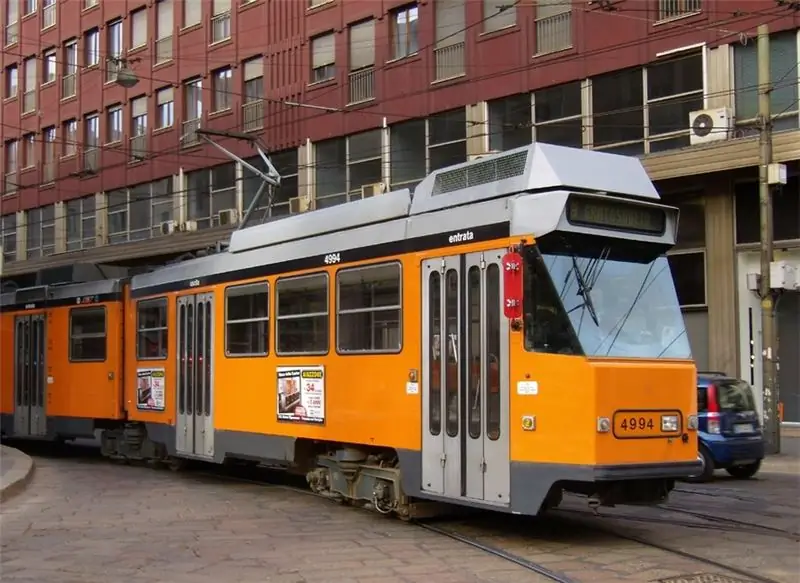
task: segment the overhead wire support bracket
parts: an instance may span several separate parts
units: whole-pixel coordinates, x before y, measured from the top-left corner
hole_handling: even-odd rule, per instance
[[[276,191],[280,187],[281,176],[272,163],[267,153],[267,148],[261,143],[257,137],[244,133],[200,128],[196,130],[197,135],[207,143],[213,146],[234,161],[239,162],[243,166],[261,178],[262,182],[259,187],[236,230],[240,230],[246,226],[253,211],[257,206],[264,193],[265,188],[269,186],[269,193],[267,211],[271,210]],[[212,137],[219,137],[248,141],[256,150],[266,166],[266,172],[254,166],[212,139]]]

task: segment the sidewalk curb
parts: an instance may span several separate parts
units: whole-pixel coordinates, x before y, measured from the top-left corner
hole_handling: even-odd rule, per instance
[[[0,445],[0,455],[11,458],[13,460],[11,469],[2,477],[2,484],[0,484],[0,503],[4,503],[16,495],[22,492],[31,480],[33,476],[35,467],[33,460],[27,455],[17,450],[7,446]]]

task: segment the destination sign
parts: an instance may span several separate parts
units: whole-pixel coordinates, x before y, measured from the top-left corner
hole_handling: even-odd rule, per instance
[[[567,219],[571,224],[591,227],[660,235],[664,233],[666,226],[666,209],[595,198],[571,196],[567,204]]]

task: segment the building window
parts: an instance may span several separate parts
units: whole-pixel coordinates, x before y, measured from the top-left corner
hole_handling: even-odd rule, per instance
[[[263,100],[264,89],[263,68],[263,57],[257,57],[243,62],[243,80],[244,84],[242,112],[243,118],[243,127],[244,131],[251,131],[263,128],[264,109]]]
[[[329,351],[329,308],[328,275],[324,273],[305,276],[279,279],[276,285],[277,302],[276,329],[277,354],[323,354]]]
[[[23,63],[23,67],[25,74],[23,92],[23,113],[29,113],[35,111],[36,106],[37,73],[36,58],[32,57],[27,59]]]
[[[19,3],[15,1],[10,1],[5,3],[6,7],[6,21],[4,40],[6,46],[17,43],[19,39]]]
[[[101,362],[106,360],[106,311],[104,307],[92,307],[88,308],[74,308],[70,310],[70,351],[69,358],[71,362]]]
[[[414,189],[424,178],[427,174],[426,135],[426,119],[414,119],[390,126],[390,168],[391,190],[403,188]]]
[[[773,116],[773,126],[776,131],[798,128],[800,103],[798,99],[798,84],[800,80],[800,72],[797,66],[799,56],[797,50],[797,29],[770,35],[770,75],[773,85],[770,95],[771,112]],[[739,42],[734,45],[735,116],[737,124],[743,123],[752,127],[746,128],[746,135],[750,133],[756,134],[759,130],[753,125],[758,113],[758,83],[757,50],[756,43],[752,42],[743,47]]]
[[[17,65],[11,65],[5,68],[5,97],[7,98],[16,97],[18,92],[19,82],[19,73]]]
[[[647,65],[648,144],[650,153],[690,146],[688,122],[690,112],[703,109],[704,101],[704,82],[702,53],[698,52]]]
[[[27,16],[32,14],[36,12],[37,6],[37,0],[24,0],[23,2],[24,6],[23,11],[23,16]],[[9,1],[13,2],[16,0],[11,0]]]
[[[700,307],[706,305],[706,276],[705,251],[696,251],[692,252],[669,253],[668,259],[679,302],[682,307]]]
[[[525,93],[487,102],[488,122],[488,142],[490,151],[504,151],[530,144],[532,140],[532,117],[531,94]]]
[[[84,0],[84,5],[83,9],[86,10],[95,6],[99,4],[99,0]]]
[[[44,84],[53,82],[56,80],[57,70],[57,56],[56,49],[49,49],[43,55],[43,74],[42,83]]]
[[[400,59],[409,56],[418,52],[419,48],[418,35],[418,5],[416,3],[394,10],[391,14],[391,23],[392,59]]]
[[[76,81],[78,57],[78,48],[77,41],[71,40],[66,43],[64,47],[64,70],[62,82],[62,100],[76,95]]]
[[[560,0],[538,0],[536,9],[535,30],[535,55],[547,54],[571,48],[573,43],[572,38],[572,20],[571,3]]]
[[[212,82],[213,84],[213,100],[212,104],[215,112],[226,110],[231,108],[231,88],[232,72],[230,68],[225,68],[213,72]]]
[[[311,39],[312,61],[311,83],[316,83],[334,79],[335,75],[335,37],[333,33],[329,33]]]
[[[202,17],[202,10],[203,2],[180,2],[183,6],[183,27],[186,28],[200,24]]]
[[[347,137],[347,177],[348,191],[350,200],[362,198],[362,187],[368,185],[382,182],[382,154],[383,150],[382,143],[382,130],[377,129],[355,134]]]
[[[231,38],[231,4],[230,0],[213,0],[212,7],[213,14],[211,19],[212,33],[212,43],[222,41]]]
[[[168,306],[166,297],[137,302],[137,360],[158,360],[167,358],[168,344]]]
[[[95,28],[85,33],[85,63],[87,67],[95,66],[99,64],[100,58],[100,36],[99,29]]]
[[[435,3],[435,36],[436,42],[434,50],[435,72],[435,80],[441,80],[460,76],[465,73],[465,57],[466,13],[465,0],[443,0]]]
[[[42,178],[44,183],[50,183],[55,180],[56,160],[56,130],[55,126],[51,126],[43,129],[43,174]]]
[[[123,55],[124,50],[123,37],[123,24],[122,20],[117,20],[107,25],[107,57],[106,82],[112,82],[116,80],[116,75],[120,65],[120,60]]]
[[[107,122],[106,126],[107,132],[107,143],[118,142],[122,140],[123,129],[123,122],[122,118],[123,114],[121,105],[116,105],[109,108],[107,112]]]
[[[658,21],[666,20],[700,12],[702,7],[702,0],[658,0]]]
[[[8,262],[16,261],[17,244],[16,233],[16,214],[12,213],[0,217],[0,245],[2,245],[2,253],[3,261]]]
[[[42,27],[43,29],[51,27],[55,25],[57,16],[56,0],[43,0],[42,9]]]
[[[773,188],[773,236],[776,241],[787,241],[800,239],[800,177],[796,174],[789,177],[786,184],[779,187]],[[735,208],[736,244],[758,243],[760,239],[759,224],[760,208],[758,186],[758,182],[744,182],[735,184]]]
[[[109,244],[116,244],[147,239],[161,234],[161,224],[173,218],[172,178],[165,178],[153,182],[140,184],[129,189],[120,189],[107,193],[108,224]]]
[[[642,69],[636,68],[605,74],[592,79],[593,147],[627,155],[638,155],[644,153],[643,90]]]
[[[513,3],[505,2],[505,0],[483,0],[483,28],[484,32],[492,32],[516,25],[516,5]]]
[[[269,347],[269,286],[267,282],[230,287],[225,289],[226,307],[226,329],[225,342],[226,356],[267,356]]]
[[[350,26],[349,43],[350,72],[348,80],[349,90],[348,103],[357,103],[373,99],[375,95],[374,90],[375,37],[375,20],[371,20]]]
[[[131,100],[131,127],[132,137],[141,137],[146,135],[147,131],[147,96],[140,96]]]
[[[27,245],[27,258],[29,259],[52,255],[55,251],[55,208],[53,204],[48,206],[27,210],[26,217]]]
[[[382,130],[376,129],[342,138],[336,138],[315,144],[316,166],[316,208],[329,207],[362,198],[362,187],[368,185],[382,182]]]
[[[94,194],[85,197],[71,200],[66,203],[66,251],[73,251],[95,247],[96,243],[96,203]]]
[[[428,120],[428,154],[429,164],[428,173],[442,168],[467,161],[466,125],[466,108],[462,107],[430,116]]]
[[[161,0],[157,3],[156,24],[156,48],[155,63],[158,64],[172,59],[173,51],[173,43],[172,43],[174,23],[173,14],[173,4],[172,0]]]
[[[365,267],[341,270],[336,274],[337,288],[337,347],[339,352],[350,353],[376,353],[397,352],[401,351],[401,305],[401,268],[399,262]]]
[[[147,45],[148,33],[147,28],[147,12],[146,7],[135,11],[131,13],[131,49],[142,47]]]
[[[236,164],[232,162],[209,169],[202,169],[186,174],[187,183],[188,213],[190,219],[196,221],[199,228],[208,228],[220,224],[219,213],[226,210],[237,209],[236,198]]]
[[[96,171],[99,165],[99,150],[100,140],[99,117],[97,114],[91,114],[86,117],[84,121],[84,169],[90,171]]]
[[[185,95],[186,99],[185,104],[185,119],[188,121],[201,119],[202,113],[202,87],[200,78],[190,81],[185,84]]]
[[[313,8],[330,2],[333,0],[308,0],[308,6],[309,8]],[[248,0],[246,1],[250,1],[252,0]]]
[[[534,93],[534,141],[580,148],[583,142],[583,126],[582,113],[581,82],[577,81],[540,90]]]
[[[35,153],[36,149],[36,139],[34,133],[23,135],[23,147],[22,168],[28,168],[35,167],[36,163],[36,157]]]
[[[65,157],[76,155],[77,151],[77,120],[72,119],[65,122],[64,121],[62,135],[63,135],[62,150],[62,155]]]
[[[157,129],[167,128],[172,126],[174,122],[174,92],[172,87],[166,87],[156,91],[157,117]]]
[[[17,176],[19,159],[18,156],[18,140],[5,141],[4,148],[4,195],[12,194],[17,191]]]
[[[251,216],[248,220],[258,221],[270,216],[276,216],[285,215],[291,212],[298,212],[299,209],[292,209],[292,200],[296,201],[298,196],[298,150],[294,148],[269,154],[270,160],[281,177],[281,184],[278,190],[274,193],[271,208],[269,204],[269,191],[264,189],[258,202],[251,212]],[[245,210],[253,203],[258,190],[262,183],[262,178],[244,166],[242,170],[243,206]],[[257,169],[266,172],[266,165],[259,155],[245,160],[247,162]]]

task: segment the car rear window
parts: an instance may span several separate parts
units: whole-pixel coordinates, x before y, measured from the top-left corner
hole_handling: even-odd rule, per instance
[[[717,395],[718,405],[721,411],[733,412],[756,411],[756,404],[752,389],[748,383],[740,380],[728,380],[724,381],[714,381],[717,388]]]

